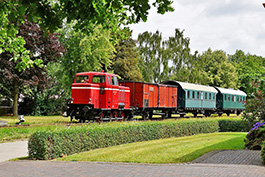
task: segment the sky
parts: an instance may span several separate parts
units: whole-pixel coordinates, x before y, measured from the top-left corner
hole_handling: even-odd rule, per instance
[[[190,38],[190,47],[192,52],[197,50],[200,54],[210,48],[213,50],[222,50],[231,55],[235,53],[237,49],[251,54],[265,57],[265,9],[262,4],[265,3],[265,0],[174,0],[173,6],[175,10],[174,12],[167,12],[165,15],[157,14],[155,7],[150,9],[147,22],[141,22],[137,24],[133,24],[129,26],[133,31],[133,38],[137,39],[137,35],[146,31],[153,32],[159,31],[162,32],[163,39],[166,40],[170,36],[174,36],[175,27],[184,31],[184,37]]]

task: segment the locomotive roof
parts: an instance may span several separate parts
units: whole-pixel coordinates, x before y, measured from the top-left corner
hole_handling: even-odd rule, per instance
[[[218,92],[214,87],[197,84],[194,84],[185,82],[173,81],[164,81],[163,84],[178,85],[178,84],[180,85],[182,89],[187,90],[185,89],[191,90],[204,91],[209,92],[218,93]]]
[[[114,76],[115,75],[116,77],[116,74],[107,73],[103,72],[82,72],[80,73],[75,74],[78,75],[85,75],[92,74],[97,75],[95,74],[102,75],[113,75]]]
[[[242,96],[246,96],[248,95],[244,92],[240,90],[236,90],[229,88],[230,89],[216,87],[217,91],[218,90],[223,94],[229,94]]]

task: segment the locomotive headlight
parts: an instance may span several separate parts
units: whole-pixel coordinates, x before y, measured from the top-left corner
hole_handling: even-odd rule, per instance
[[[89,100],[88,104],[91,104],[91,98],[89,98]]]
[[[71,100],[71,104],[72,104],[74,99],[72,97]]]

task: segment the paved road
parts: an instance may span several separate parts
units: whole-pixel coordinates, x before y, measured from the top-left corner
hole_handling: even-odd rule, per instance
[[[19,157],[24,157],[28,156],[28,152],[27,148],[28,142],[26,141],[17,141],[19,142],[4,143],[0,143],[0,162],[2,162]]]
[[[15,161],[13,162],[4,162],[0,163],[0,176],[11,177],[15,176],[24,177],[37,177],[50,176],[57,177],[55,176],[71,177],[75,176],[77,177],[81,176],[102,177],[158,177],[162,176],[169,177],[175,176],[188,177],[227,177],[231,176],[246,177],[265,177],[265,169],[263,166],[247,165],[238,165],[216,164],[177,164],[161,165],[139,164],[110,163],[103,163],[81,162],[66,162],[44,161]]]
[[[46,161],[31,161],[33,160],[15,161],[11,162],[5,160],[20,157],[27,156],[27,141],[22,142],[6,143],[0,144],[0,176],[10,177],[17,176],[21,177],[50,176],[62,176],[66,177],[79,176],[86,176],[99,177],[103,176],[118,177],[129,177],[133,176],[152,177],[164,176],[203,177],[201,176],[218,177],[236,176],[245,177],[253,176],[258,177],[265,177],[265,167],[261,165],[260,155],[260,151],[249,151],[245,150],[233,151],[216,151],[209,153],[190,163],[180,164],[164,164],[160,165],[156,164],[141,164],[119,163],[82,162],[68,162]]]

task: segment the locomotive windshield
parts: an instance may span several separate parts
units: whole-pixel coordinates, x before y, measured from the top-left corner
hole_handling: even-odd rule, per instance
[[[87,81],[89,78],[89,76],[85,75],[80,75],[76,77],[76,83],[82,83],[87,82]]]
[[[105,81],[105,76],[103,75],[94,75],[92,81],[94,83],[104,83]]]

